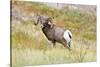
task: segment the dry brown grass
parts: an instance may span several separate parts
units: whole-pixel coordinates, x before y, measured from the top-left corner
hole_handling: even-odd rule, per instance
[[[21,16],[19,20],[18,18],[16,19],[12,19],[12,32],[11,36],[12,42],[12,65],[17,67],[25,65],[34,65],[43,64],[47,64],[70,63],[87,62],[92,62],[96,61],[96,15],[92,13],[88,14],[87,12],[83,12],[75,10],[68,10],[67,8],[60,10],[50,7],[47,6],[42,4],[37,3],[25,2],[13,2],[13,8],[11,9],[16,9],[20,12],[20,16],[21,15],[25,14],[24,20],[25,18],[25,17],[29,16],[33,13],[38,13],[50,16],[57,16],[55,15],[59,16],[54,19],[56,25],[67,28],[68,29],[72,31],[73,37],[71,47],[71,49],[73,50],[69,51],[60,44],[58,43],[56,44],[56,48],[54,48],[52,47],[52,43],[48,41],[44,34],[43,34],[39,25],[35,27],[30,19],[30,17],[27,18],[28,20],[24,22],[20,19],[22,18]],[[18,15],[17,13],[16,15]]]

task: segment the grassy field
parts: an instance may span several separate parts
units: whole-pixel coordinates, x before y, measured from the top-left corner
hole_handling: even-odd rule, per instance
[[[78,9],[72,8],[68,8],[68,5],[66,7],[60,9],[49,6],[47,4],[30,2],[26,2],[22,1],[22,2],[17,1],[13,1],[12,4],[12,15],[11,28],[12,32],[11,35],[12,45],[11,43],[12,49],[12,63],[13,67],[19,67],[25,65],[31,65],[48,64],[61,64],[70,63],[87,62],[92,62],[96,61],[96,10],[91,8],[91,10],[87,9],[88,8],[81,9],[78,7]],[[54,23],[59,26],[64,27],[67,29],[71,30],[73,37],[71,47],[72,50],[70,51],[62,46],[62,44],[57,43],[55,48],[53,48],[53,46],[51,42],[47,40],[47,39],[44,34],[43,34],[41,30],[40,25],[36,26],[34,26],[33,22],[35,22],[35,20],[33,20],[32,14],[36,14],[38,13],[42,15],[47,15],[53,17],[57,16],[58,17],[54,18]],[[83,6],[81,5],[81,8],[85,7],[89,7],[89,9],[91,5]],[[69,5],[69,6],[73,6],[71,5]]]

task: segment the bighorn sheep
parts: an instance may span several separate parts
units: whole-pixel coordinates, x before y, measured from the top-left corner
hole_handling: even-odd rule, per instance
[[[70,31],[63,28],[59,27],[54,24],[53,23],[53,19],[49,17],[43,16],[38,15],[37,18],[37,22],[34,23],[36,26],[39,22],[42,28],[43,33],[44,33],[48,40],[50,40],[53,44],[54,47],[56,42],[63,44],[63,46],[68,48],[69,50],[70,48],[70,43],[72,39],[72,33]]]

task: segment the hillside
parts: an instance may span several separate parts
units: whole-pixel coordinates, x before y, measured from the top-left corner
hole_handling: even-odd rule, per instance
[[[66,63],[77,62],[81,62],[96,61],[96,6],[92,5],[83,5],[65,4],[56,4],[55,3],[56,7],[53,7],[52,3],[42,3],[30,2],[20,1],[22,2],[17,1],[13,1],[12,4],[12,8],[11,12],[12,12],[11,16],[12,20],[11,22],[11,26],[12,34],[11,32],[12,46],[12,58],[13,64],[14,66],[19,65],[30,65],[45,64]],[[36,26],[32,23],[36,22],[35,15],[35,14],[46,15],[46,16],[55,17],[52,22],[58,26],[60,26],[70,30],[72,32],[73,36],[72,45],[71,47],[72,51],[70,52],[64,48],[61,44],[57,43],[56,48],[54,48],[52,47],[52,43],[48,41],[44,34],[43,34],[39,25],[37,26]],[[20,56],[20,58],[18,61],[18,57]],[[57,9],[57,5],[59,6]],[[60,6],[60,10],[59,8]],[[26,57],[27,55],[27,59]],[[35,60],[34,58],[35,56]],[[32,59],[33,57],[33,61]],[[62,56],[59,56],[60,55]],[[26,62],[23,62],[24,61]],[[28,62],[29,61],[31,62]]]

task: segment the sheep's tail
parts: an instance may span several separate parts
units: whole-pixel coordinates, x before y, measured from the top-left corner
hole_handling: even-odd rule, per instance
[[[71,45],[72,33],[68,30],[67,29],[64,33],[64,36],[63,36],[67,43],[67,45],[70,49]]]
[[[68,30],[68,34],[70,38],[71,39],[72,39],[72,34],[68,29],[67,32]],[[70,49],[71,45],[71,41],[68,43],[68,46]]]
[[[67,42],[67,43],[71,41],[72,37],[72,33],[68,30],[67,29],[64,33],[63,38],[64,36],[64,38]]]

